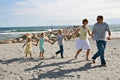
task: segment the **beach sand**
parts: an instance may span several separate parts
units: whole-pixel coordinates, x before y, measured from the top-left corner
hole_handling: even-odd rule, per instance
[[[56,58],[55,56],[55,52],[60,49],[59,48],[56,42],[54,45],[52,45],[46,42],[45,45],[45,50],[44,59],[39,59],[39,50],[38,46],[33,46],[33,54],[32,52],[33,59],[26,58],[24,57],[25,55],[23,52],[22,45],[25,43],[6,44],[0,44],[0,80],[120,80],[120,38],[115,38],[117,39],[113,39],[107,42],[107,45],[105,54],[105,58],[107,63],[107,67],[100,67],[100,61],[99,57],[96,61],[96,64],[92,64],[92,61],[86,61],[85,58],[85,51],[82,51],[79,55],[77,60],[74,59],[75,53],[76,52],[75,45],[76,39],[72,39],[69,41],[65,41],[64,44],[64,58],[62,59],[61,60],[60,56],[59,54]],[[90,39],[91,49],[89,58],[91,59],[91,58],[97,50],[96,46],[95,41],[94,41]]]

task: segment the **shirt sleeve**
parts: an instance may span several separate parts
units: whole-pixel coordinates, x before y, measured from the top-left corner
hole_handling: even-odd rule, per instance
[[[82,28],[80,25],[79,30],[80,33],[82,29]]]
[[[110,31],[110,28],[108,24],[106,22],[106,31]]]
[[[62,36],[65,37],[65,35]]]
[[[90,31],[90,29],[91,28],[87,27],[88,31]]]

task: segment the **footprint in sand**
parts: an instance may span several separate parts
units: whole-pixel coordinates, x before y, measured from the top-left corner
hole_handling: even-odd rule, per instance
[[[77,75],[77,79],[80,79],[80,75]]]
[[[0,63],[4,61],[0,59]]]

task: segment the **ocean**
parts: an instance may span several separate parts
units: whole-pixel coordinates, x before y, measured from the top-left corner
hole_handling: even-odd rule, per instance
[[[30,33],[39,33],[51,30],[51,29],[55,29],[53,30],[58,29],[63,29],[71,27],[69,26],[30,26],[26,27],[0,27],[0,41],[3,40],[14,38],[16,38],[22,36],[23,34]],[[112,24],[110,25],[111,31],[117,33],[115,32],[120,33],[120,24]],[[89,25],[90,29],[91,31],[93,27],[93,25]]]
[[[27,33],[39,33],[48,31],[52,29],[54,30],[68,28],[68,26],[29,26],[27,27],[0,27],[0,41],[3,40],[14,38],[17,38]]]

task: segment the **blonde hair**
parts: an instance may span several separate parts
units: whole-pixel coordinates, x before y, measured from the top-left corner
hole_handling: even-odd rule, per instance
[[[63,33],[63,30],[61,29],[58,30],[59,33]]]
[[[28,37],[27,40],[27,42],[30,42],[31,41],[31,37]]]

